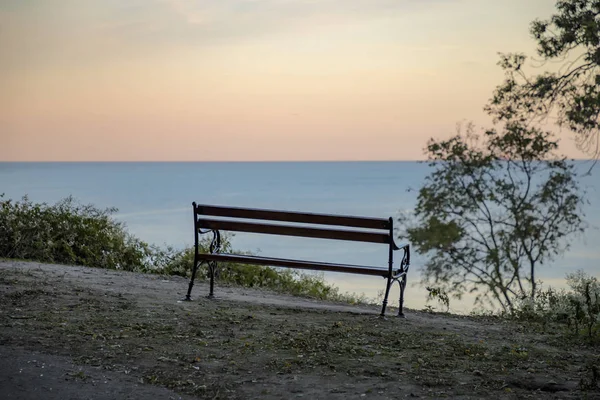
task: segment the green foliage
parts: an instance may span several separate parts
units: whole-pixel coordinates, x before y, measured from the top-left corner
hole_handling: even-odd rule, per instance
[[[20,201],[0,200],[0,257],[103,268],[189,277],[192,271],[194,256],[194,248],[178,249],[171,246],[162,247],[144,242],[128,233],[123,223],[114,220],[112,216],[117,210],[113,208],[99,209],[91,205],[81,205],[70,196],[54,205],[32,203],[26,196]],[[353,303],[366,303],[366,298],[350,294],[341,294],[337,288],[326,283],[322,275],[306,274],[293,270],[282,270],[269,267],[233,264],[220,264],[217,278],[220,282],[249,287],[267,288],[295,295]],[[229,253],[233,252],[229,235],[221,235],[221,251]],[[211,241],[207,236],[198,243],[202,252],[207,252]],[[202,265],[197,274],[198,279],[205,279],[208,273],[206,265]]]
[[[466,134],[460,133],[445,141],[429,141],[427,148],[430,165],[434,170],[427,178],[419,191],[415,213],[416,223],[408,227],[406,235],[419,252],[429,255],[430,259],[424,266],[423,282],[458,297],[467,292],[477,292],[476,302],[490,302],[509,310],[513,302],[521,293],[528,292],[532,298],[536,291],[535,269],[566,249],[573,234],[584,230],[584,225],[581,214],[582,196],[571,164],[553,154],[558,145],[549,133],[526,127],[518,122],[511,122],[501,131],[489,130],[480,135],[476,134],[472,125],[468,125]]]
[[[582,271],[578,271],[567,275],[567,280],[570,290],[555,290],[551,288],[544,290],[539,289],[534,299],[524,296],[515,302],[514,306],[510,313],[505,314],[506,317],[526,321],[540,322],[545,325],[552,322],[563,323],[574,335],[584,334],[590,339],[600,336],[600,283],[597,278],[589,275]]]
[[[171,246],[162,247],[154,245],[149,245],[150,251],[148,252],[146,262],[139,268],[139,272],[163,274],[164,275],[173,275],[187,277],[191,275],[194,259],[194,248],[178,249]],[[221,235],[221,249],[225,252],[232,252],[230,237],[226,235]],[[210,238],[204,236],[199,243],[200,252],[208,252],[210,245]],[[203,273],[207,269],[204,269],[200,271],[201,278]]]
[[[289,294],[326,300],[340,301],[352,304],[369,302],[365,297],[349,294],[344,294],[340,293],[338,288],[330,285],[325,282],[322,274],[308,274],[300,272],[296,270],[284,269],[278,269],[270,267],[246,265],[230,264],[223,267],[219,274],[220,281],[247,287],[261,287],[270,289]]]
[[[437,287],[425,287],[428,292],[428,296],[427,301],[430,301],[436,299],[440,305],[443,305],[445,309],[445,313],[449,311],[450,303],[450,298],[447,292],[441,288]]]
[[[510,54],[502,55],[499,64],[506,72],[506,80],[496,90],[486,110],[500,120],[508,121],[519,119],[523,121],[539,121],[551,116],[556,116],[558,124],[567,127],[576,133],[577,143],[582,150],[598,155],[598,136],[600,124],[599,117],[600,107],[600,0],[561,0],[556,2],[556,13],[547,20],[536,20],[531,25],[531,33],[537,44],[537,52],[544,66],[550,63],[562,62],[562,66],[555,72],[543,72],[539,74],[529,74],[525,72],[527,56],[520,54]]]
[[[599,327],[600,319],[600,284],[595,277],[589,276],[582,271],[567,275],[567,281],[572,291],[568,297],[570,309],[570,316],[572,323],[575,332],[579,332],[579,326],[583,327],[587,333],[588,337],[592,337],[594,333],[600,333]]]
[[[338,288],[326,283],[322,274],[307,274],[294,270],[264,266],[229,263],[220,263],[216,272],[216,279],[222,283],[246,287],[265,288],[292,295],[352,303],[368,303],[366,298],[352,294],[340,293]],[[179,250],[169,247],[163,249],[155,247],[152,256],[146,266],[141,271],[169,275],[189,276],[193,267],[194,253],[194,247]],[[221,234],[221,252],[236,253],[231,246],[230,237]],[[209,273],[207,264],[201,264],[196,275],[201,280],[208,279]],[[210,245],[210,238],[206,237],[199,244],[202,252],[207,252]]]
[[[79,205],[72,197],[68,197],[53,205],[32,203],[25,195],[21,201],[4,200],[0,201],[0,257],[37,260],[47,262],[89,266],[102,268],[127,270],[132,271],[142,268],[144,261],[151,250],[147,244],[127,233],[122,223],[116,221],[110,217],[117,211],[113,208],[99,209],[91,205]]]

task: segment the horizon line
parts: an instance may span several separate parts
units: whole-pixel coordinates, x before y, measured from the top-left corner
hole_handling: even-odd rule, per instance
[[[330,163],[341,162],[412,162],[429,161],[426,159],[415,159],[395,160],[391,159],[387,160],[380,160],[376,159],[370,160],[353,160],[350,159],[346,160],[20,160],[10,161],[0,160],[0,163],[301,163],[332,162]]]
[[[372,160],[208,160],[122,160],[14,160],[12,161],[0,160],[0,163],[8,164],[9,163],[343,163],[354,162],[358,163],[387,162],[426,162],[434,160],[422,159],[387,159],[379,160],[376,159]],[[567,157],[566,159],[572,161],[598,161],[593,158],[571,158]]]

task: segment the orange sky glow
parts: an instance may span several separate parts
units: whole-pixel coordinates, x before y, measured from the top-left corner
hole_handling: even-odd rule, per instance
[[[430,137],[442,138],[454,133],[457,122],[469,120],[480,126],[492,126],[482,108],[504,76],[497,64],[499,52],[535,52],[528,30],[530,21],[551,15],[555,2],[548,0],[195,0],[100,0],[1,0],[0,13],[0,161],[234,161],[285,160],[423,160],[423,148]],[[570,132],[561,132],[561,150],[570,157],[580,158],[585,155],[576,150]]]

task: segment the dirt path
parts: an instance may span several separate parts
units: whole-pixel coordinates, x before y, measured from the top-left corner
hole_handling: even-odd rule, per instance
[[[474,399],[479,398],[600,398],[592,371],[598,364],[598,348],[537,331],[530,326],[459,316],[442,316],[408,310],[406,319],[378,319],[378,307],[358,307],[297,298],[257,290],[217,287],[218,300],[206,300],[207,285],[200,283],[193,289],[197,298],[192,302],[181,302],[188,287],[185,279],[87,268],[0,260],[0,399],[62,399],[183,398],[238,399],[255,398],[392,399],[409,397]]]

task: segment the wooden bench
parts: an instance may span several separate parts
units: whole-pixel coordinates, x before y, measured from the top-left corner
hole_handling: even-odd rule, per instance
[[[380,316],[385,316],[390,288],[394,282],[398,282],[400,288],[399,309],[398,316],[404,317],[403,310],[404,294],[410,258],[409,244],[396,245],[394,238],[393,218],[385,219],[269,210],[227,207],[210,205],[197,205],[194,201],[193,205],[195,240],[195,251],[193,268],[186,299],[190,300],[196,272],[203,263],[207,263],[210,280],[210,292],[208,297],[214,297],[214,279],[218,262],[247,264],[324,271],[342,272],[382,277],[386,279],[385,295]],[[291,259],[273,258],[258,256],[221,253],[221,230],[226,231],[243,232],[313,238],[384,244],[388,246],[388,265],[369,266],[331,263]],[[211,232],[213,236],[208,253],[201,253],[199,247],[199,236]],[[395,267],[393,260],[394,251],[400,249],[404,251],[401,261]]]

